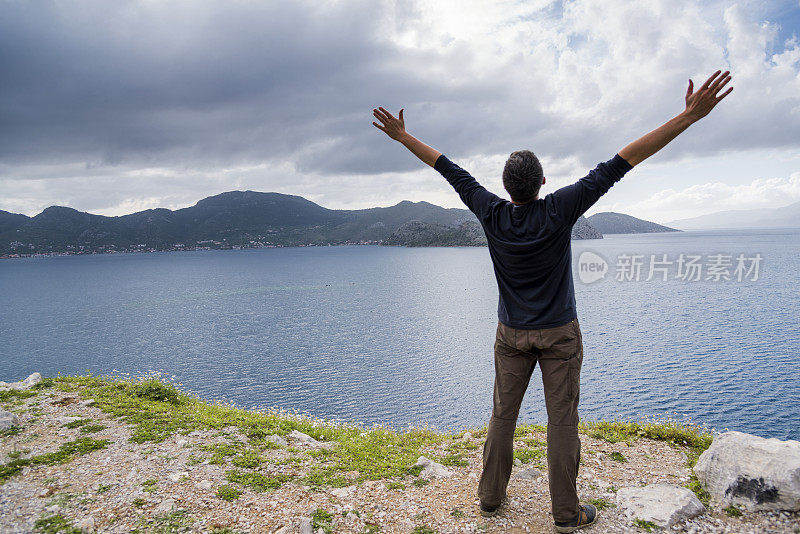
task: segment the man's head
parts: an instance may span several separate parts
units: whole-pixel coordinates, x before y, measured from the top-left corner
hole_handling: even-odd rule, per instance
[[[520,150],[512,153],[506,162],[503,173],[503,185],[515,203],[526,203],[536,198],[544,181],[543,170],[538,158],[529,150]]]

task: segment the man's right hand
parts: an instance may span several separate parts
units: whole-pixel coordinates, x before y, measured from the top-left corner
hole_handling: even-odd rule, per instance
[[[725,92],[718,96],[718,94],[731,79],[728,71],[722,72],[718,70],[710,77],[706,81],[703,85],[697,92],[693,92],[693,82],[690,78],[686,96],[686,107],[684,114],[694,122],[708,115],[715,106],[733,90],[733,87],[728,88]]]

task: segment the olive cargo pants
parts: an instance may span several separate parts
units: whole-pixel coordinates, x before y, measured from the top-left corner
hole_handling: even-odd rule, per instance
[[[580,441],[578,435],[578,410],[580,373],[583,356],[582,339],[578,319],[564,325],[553,328],[533,330],[517,329],[498,323],[494,348],[495,360],[495,376],[493,409],[483,453],[483,470],[478,489],[478,494],[482,504],[489,507],[499,506],[505,496],[513,464],[513,439],[521,403],[536,363],[540,364],[548,419],[547,430],[547,452],[549,484],[554,522],[573,521],[579,510],[576,482],[580,453]]]

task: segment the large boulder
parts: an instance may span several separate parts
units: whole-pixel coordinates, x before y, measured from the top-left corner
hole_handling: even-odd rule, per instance
[[[631,520],[640,519],[652,522],[663,528],[670,528],[675,524],[684,520],[693,518],[704,513],[706,509],[694,493],[687,488],[668,484],[653,484],[642,487],[625,487],[618,490],[616,497],[619,506]]]
[[[20,381],[8,383],[6,382],[0,382],[0,391],[15,390],[19,390],[28,389],[42,381],[42,377],[41,374],[37,372],[34,372],[25,379]]]
[[[735,504],[750,510],[782,510],[795,511],[800,510],[800,442],[792,440],[783,441],[775,438],[765,438],[731,430],[716,437],[709,448],[700,456],[694,470],[699,480],[714,499],[728,505]]]
[[[11,428],[19,425],[19,420],[17,415],[11,412],[0,409],[0,431],[7,430]]]

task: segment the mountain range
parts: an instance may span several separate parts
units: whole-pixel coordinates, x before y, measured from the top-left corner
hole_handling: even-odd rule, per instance
[[[753,228],[761,228],[800,227],[800,202],[796,202],[787,206],[776,208],[765,208],[746,210],[730,210],[717,212],[701,216],[673,221],[668,224],[677,228],[690,230],[699,229]]]
[[[354,210],[331,210],[299,196],[271,192],[231,191],[202,199],[193,206],[176,210],[159,208],[113,217],[92,214],[61,206],[50,206],[34,217],[0,211],[0,255],[47,253],[74,253],[142,250],[146,251],[206,248],[225,248],[354,244],[389,244],[414,246],[485,245],[485,237],[474,215],[467,209],[445,208],[426,202],[403,201],[393,206]],[[572,228],[575,239],[603,238],[584,217]]]
[[[587,218],[588,222],[595,228],[603,234],[619,234],[642,233],[671,232],[677,232],[679,230],[640,219],[624,214],[613,212],[602,212],[593,215]]]

